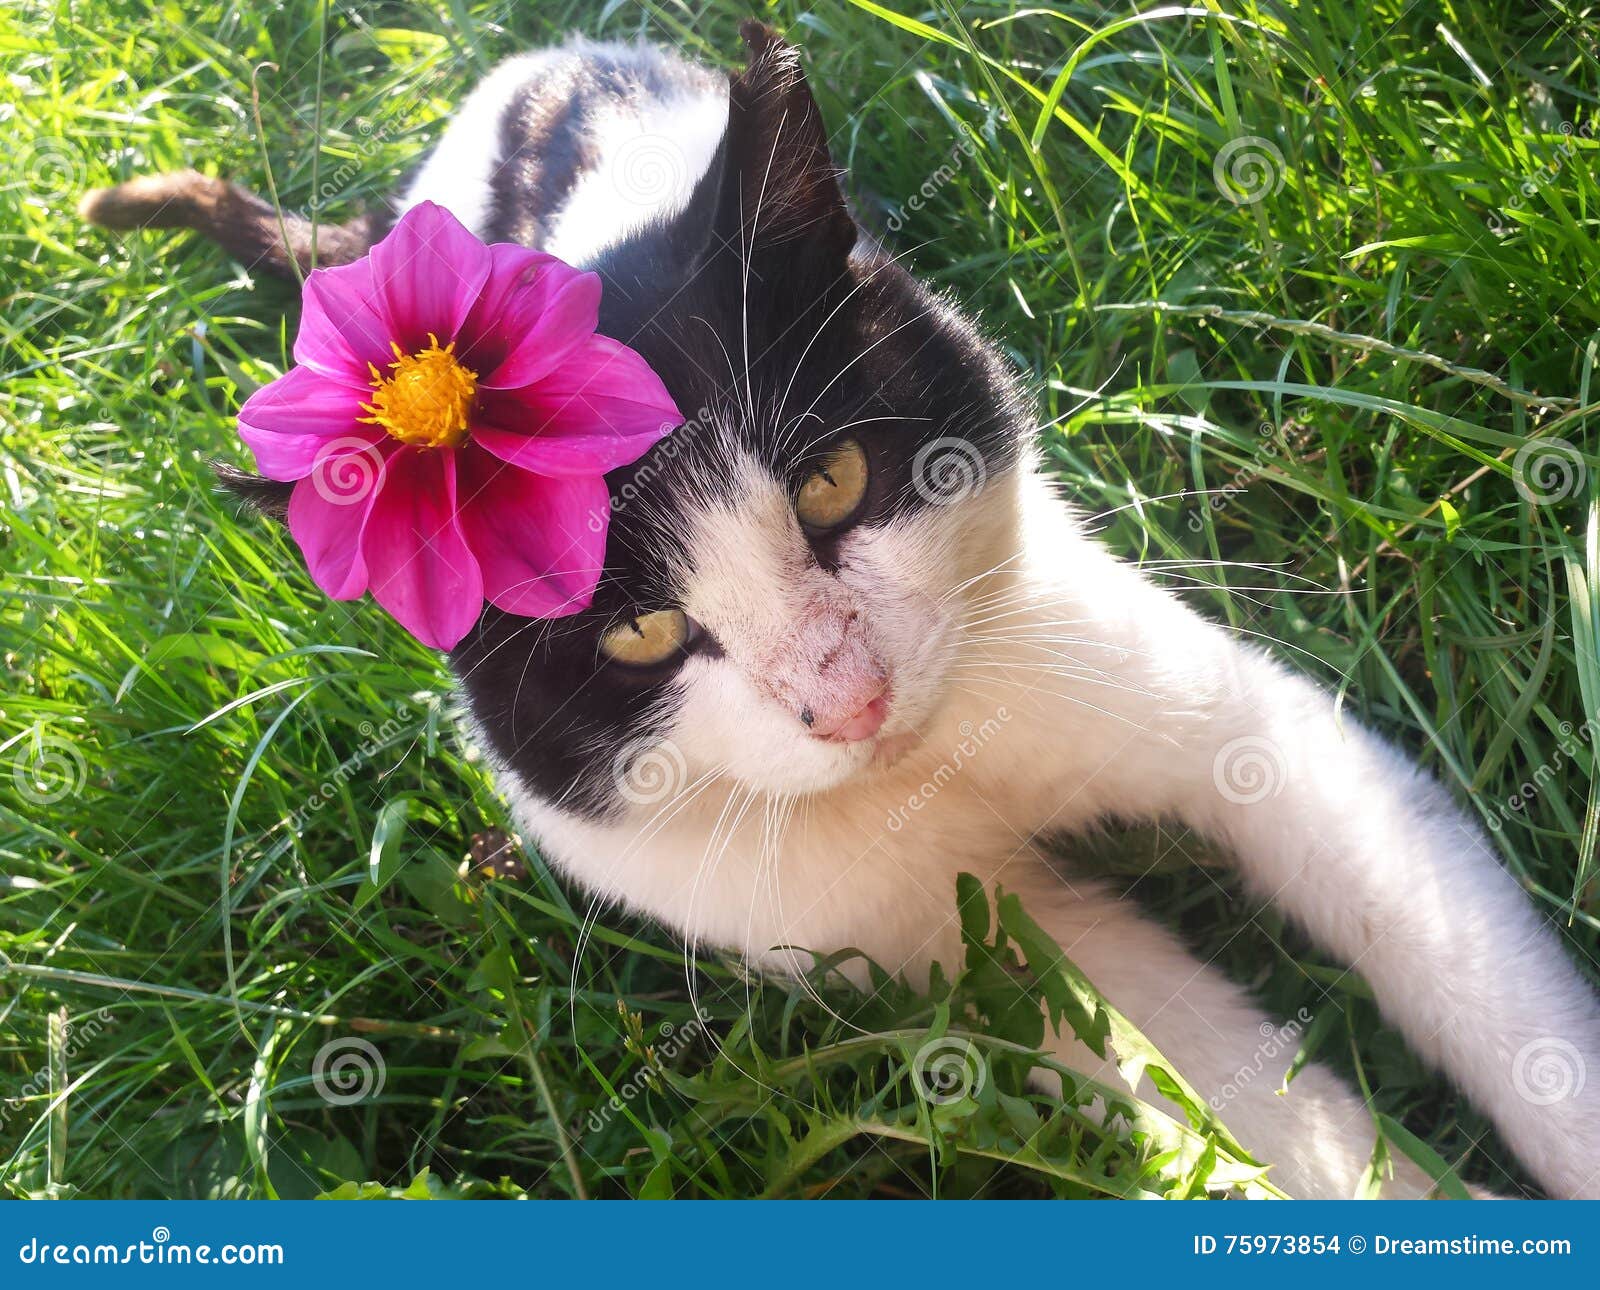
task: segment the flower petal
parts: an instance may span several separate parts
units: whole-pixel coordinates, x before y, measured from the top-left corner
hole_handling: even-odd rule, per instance
[[[427,646],[447,650],[454,647],[474,625],[483,607],[483,586],[478,565],[462,534],[456,509],[456,467],[454,451],[402,448],[388,456],[385,475],[361,535],[361,552],[370,576],[372,596],[404,627]]]
[[[520,390],[482,393],[473,428],[474,441],[503,460],[536,473],[559,477],[602,474],[638,459],[684,419],[659,378],[639,354],[609,337],[595,336],[542,381]]]
[[[306,279],[302,297],[302,315],[294,347],[295,362],[342,383],[366,389],[370,387],[369,365],[380,367],[392,360],[393,329],[375,285],[371,260],[363,259],[347,265],[314,270]]]
[[[550,254],[514,243],[489,244],[491,270],[477,301],[461,329],[458,354],[475,356],[480,376],[487,374],[508,344],[537,323],[544,296],[563,279],[579,272]],[[485,361],[485,352],[493,349],[494,356]],[[514,314],[511,307],[514,300],[518,306]]]
[[[383,296],[396,341],[409,353],[423,347],[432,333],[442,346],[454,340],[483,288],[491,268],[490,250],[443,207],[425,200],[410,208],[386,237],[372,248],[370,255],[375,287]]]
[[[361,404],[371,396],[306,367],[297,367],[251,394],[238,413],[239,434],[255,455],[259,471],[270,479],[297,480],[309,474],[317,460],[334,440],[348,440],[346,451],[355,451],[385,438],[380,429],[359,423],[366,414]]]
[[[588,607],[603,569],[609,501],[605,483],[601,478],[549,479],[512,467],[470,446],[459,455],[461,524],[481,570],[485,597],[499,608],[515,615],[547,618],[565,616]]]
[[[495,265],[478,303],[462,329],[463,343],[459,350],[465,364],[479,374],[479,385],[485,388],[514,388],[532,383],[556,368],[566,356],[595,333],[602,284],[598,274],[578,271],[555,257],[510,244],[497,244],[489,248]]]
[[[379,489],[376,485],[347,495],[327,489],[321,470],[296,483],[288,505],[287,521],[290,532],[301,549],[314,582],[333,599],[354,599],[367,589],[369,575],[361,550],[362,533]]]

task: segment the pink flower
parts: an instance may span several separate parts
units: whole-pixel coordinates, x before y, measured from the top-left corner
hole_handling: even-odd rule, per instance
[[[443,208],[425,201],[410,209],[365,259],[307,277],[293,370],[251,395],[239,412],[239,430],[266,478],[294,482],[287,522],[317,584],[335,599],[353,599],[367,591],[415,637],[434,648],[451,649],[475,624],[485,600],[514,615],[556,618],[589,605],[603,565],[609,498],[603,475],[638,458],[683,419],[659,378],[638,353],[596,332],[600,277],[516,244],[484,245]]]

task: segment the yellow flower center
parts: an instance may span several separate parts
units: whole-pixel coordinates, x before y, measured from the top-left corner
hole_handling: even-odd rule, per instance
[[[396,357],[387,376],[369,363],[374,392],[370,403],[362,405],[371,415],[361,421],[381,426],[390,436],[407,445],[432,448],[456,446],[467,434],[478,374],[463,366],[453,353],[454,341],[442,348],[430,332],[428,346],[413,354],[405,354],[392,342]]]

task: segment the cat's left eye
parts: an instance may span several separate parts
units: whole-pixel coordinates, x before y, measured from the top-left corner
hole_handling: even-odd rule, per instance
[[[822,533],[839,527],[855,516],[865,496],[868,480],[868,464],[864,450],[855,440],[845,440],[833,448],[818,468],[803,483],[796,497],[795,508],[797,518],[808,531]]]
[[[666,662],[686,647],[690,641],[691,625],[686,613],[678,609],[666,609],[636,615],[608,629],[600,638],[600,650],[608,659],[627,665],[643,667]]]

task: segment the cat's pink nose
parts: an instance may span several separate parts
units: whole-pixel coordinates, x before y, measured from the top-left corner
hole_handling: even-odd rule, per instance
[[[802,721],[811,716],[812,720],[806,722],[814,736],[836,742],[857,742],[873,737],[883,725],[889,710],[888,696],[881,692],[856,711],[843,713],[840,717],[830,722],[819,720],[809,707],[801,713]]]

